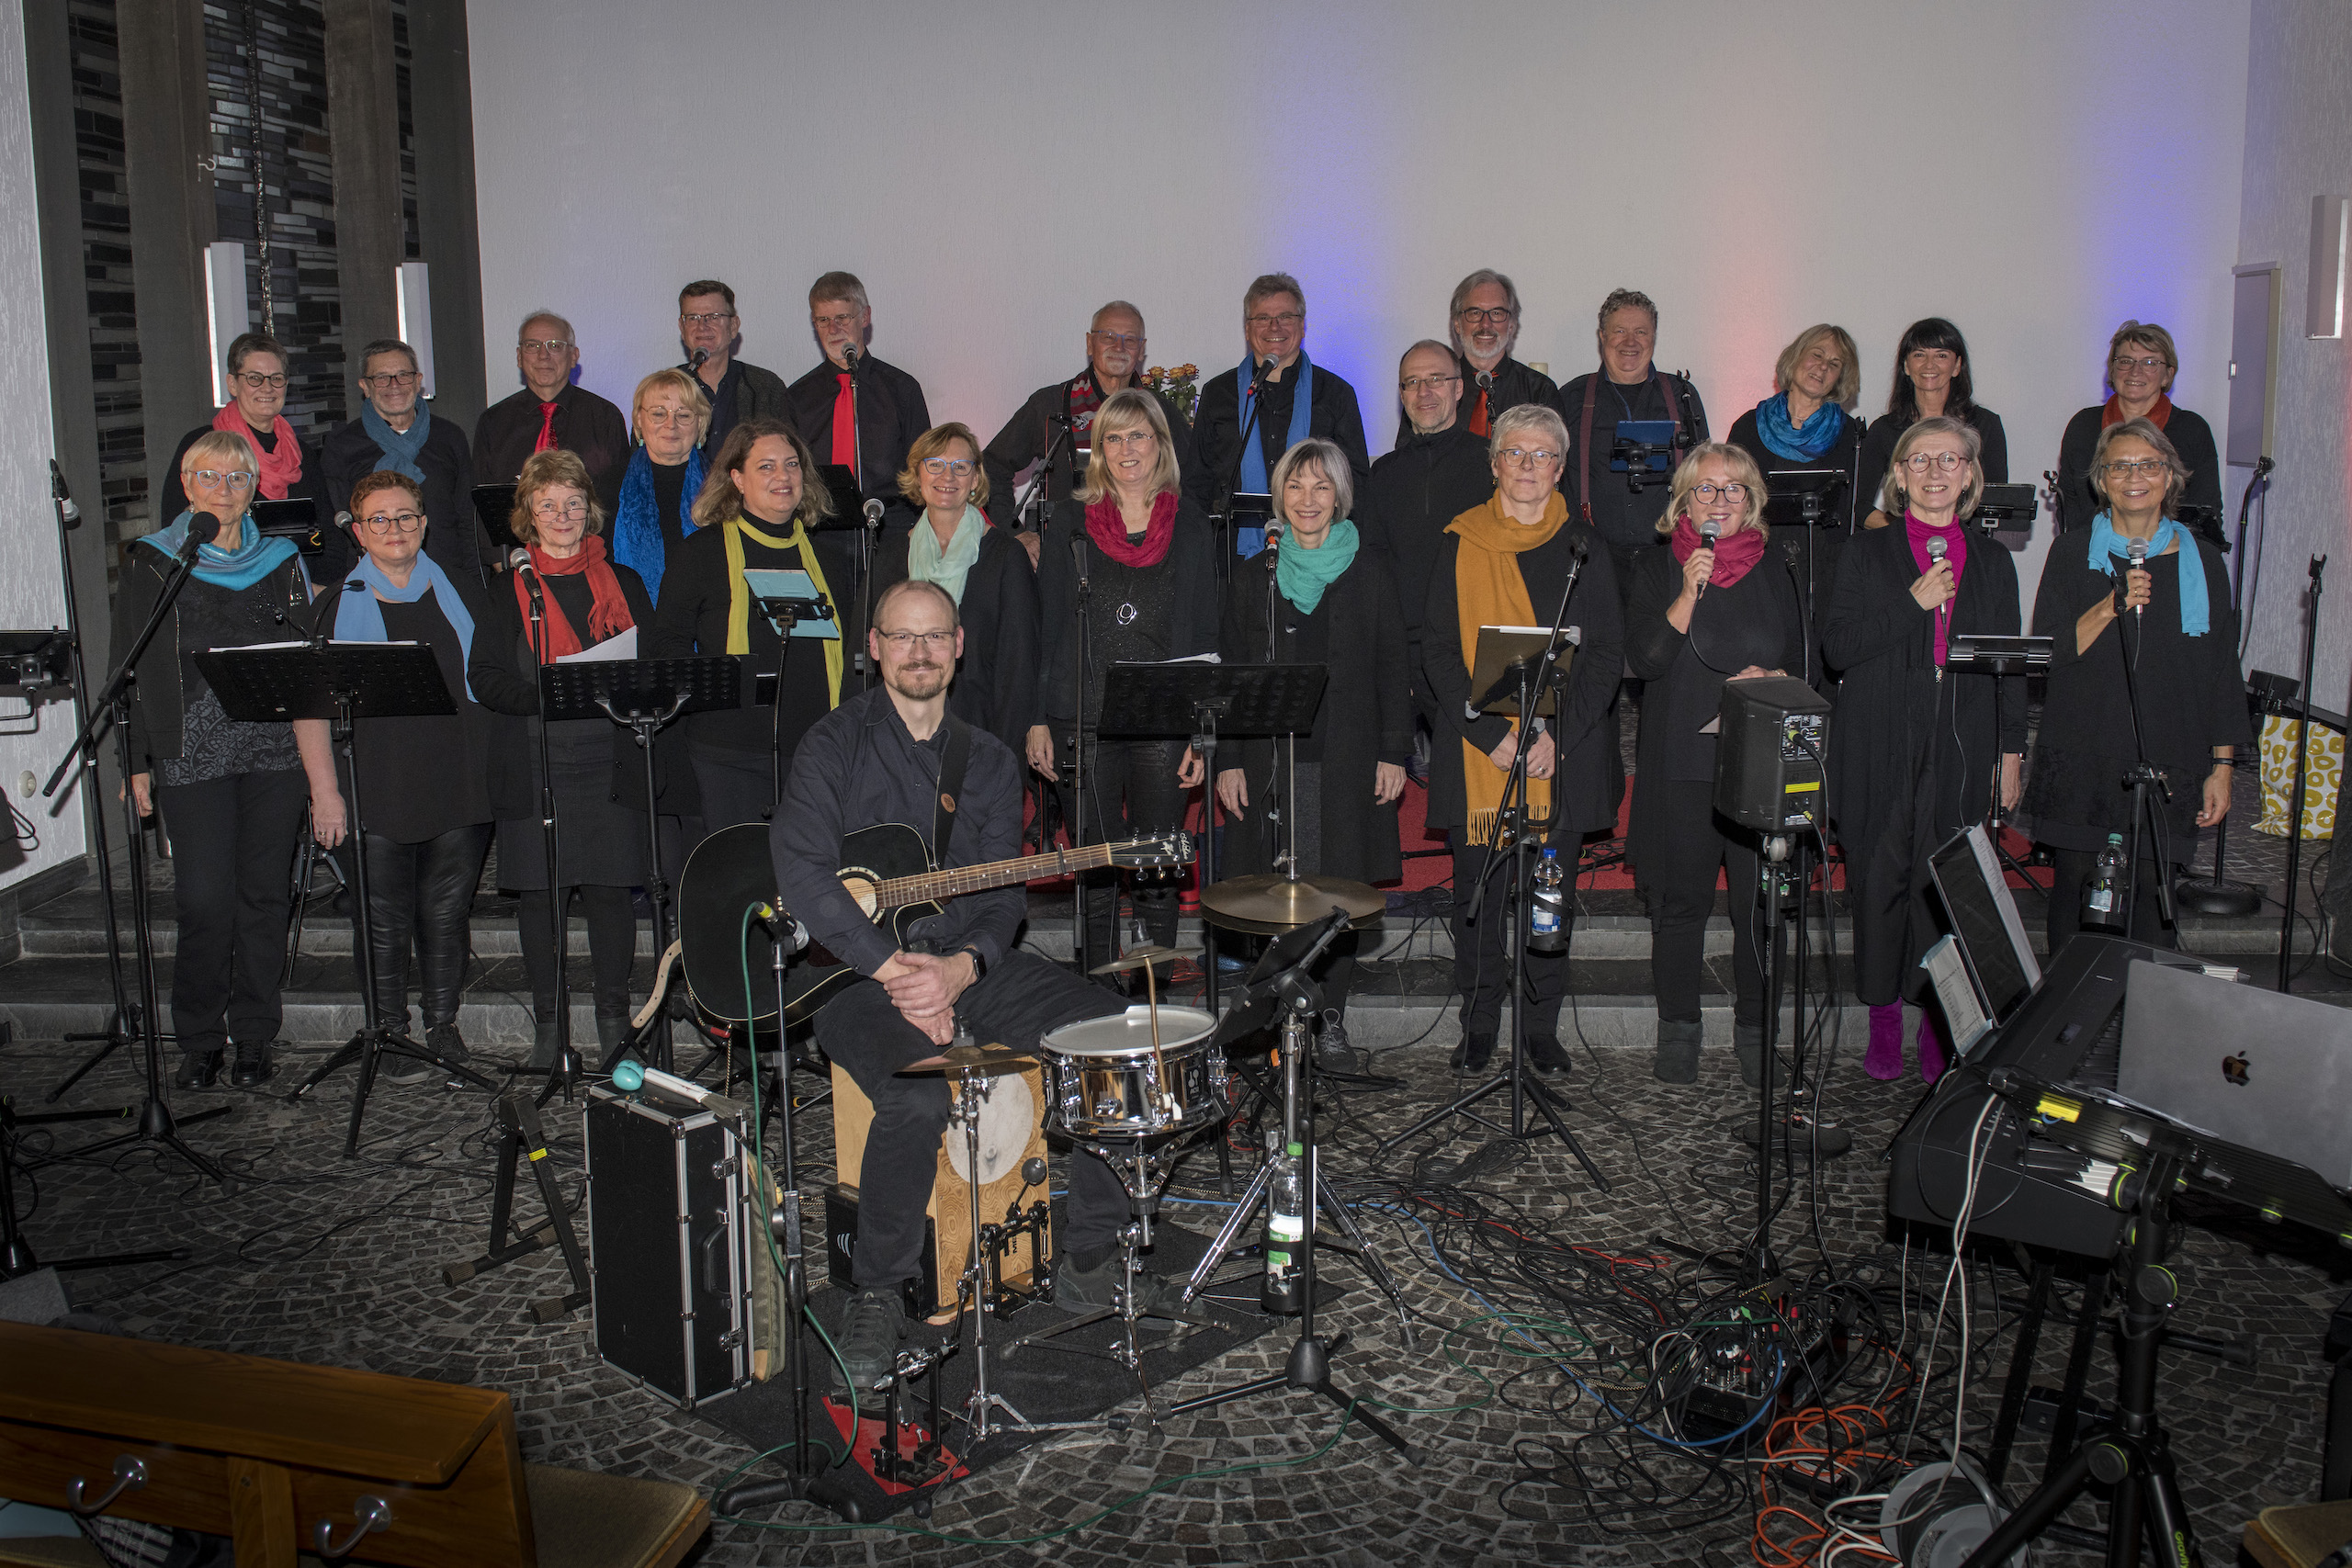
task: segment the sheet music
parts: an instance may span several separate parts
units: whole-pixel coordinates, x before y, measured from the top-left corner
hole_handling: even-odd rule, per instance
[[[569,663],[633,660],[638,658],[638,628],[630,626],[614,637],[573,654],[560,656],[555,663]]]

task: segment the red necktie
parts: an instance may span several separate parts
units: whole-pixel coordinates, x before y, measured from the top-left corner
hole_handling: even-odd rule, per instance
[[[1469,422],[1469,430],[1475,436],[1485,437],[1490,434],[1487,391],[1483,388],[1479,390],[1477,401]]]
[[[543,423],[533,448],[535,453],[556,449],[558,444],[553,429],[553,425],[559,405],[552,400],[542,404]]]
[[[854,468],[856,453],[855,399],[852,388],[853,378],[847,372],[837,375],[839,388],[832,415],[831,462],[837,466]]]

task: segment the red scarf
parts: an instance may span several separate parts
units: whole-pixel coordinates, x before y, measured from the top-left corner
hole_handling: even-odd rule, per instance
[[[1164,491],[1154,498],[1148,530],[1139,544],[1130,540],[1117,499],[1109,495],[1085,507],[1085,522],[1090,537],[1112,558],[1130,567],[1144,568],[1159,565],[1167,555],[1173,535],[1179,497],[1173,492]]]
[[[300,445],[290,425],[282,414],[274,417],[271,432],[275,441],[275,451],[264,451],[255,433],[234,401],[217,410],[211,429],[243,434],[254,451],[258,464],[257,491],[261,498],[284,500],[302,477]]]
[[[1710,581],[1712,586],[1730,588],[1757,565],[1765,553],[1767,539],[1765,534],[1757,528],[1744,527],[1719,538],[1714,548],[1715,563]],[[1690,557],[1703,543],[1687,514],[1679,518],[1669,542],[1677,564],[1687,563]]]
[[[593,597],[588,624],[592,641],[598,644],[634,626],[633,616],[608,558],[605,540],[597,535],[585,535],[580,550],[568,559],[551,557],[535,544],[529,549],[533,569],[547,576],[586,574]],[[584,647],[567,615],[552,608],[546,620],[543,663],[582,651]],[[530,612],[529,593],[519,571],[512,574],[514,592],[527,629]]]
[[[2174,406],[2166,395],[2161,394],[2146,416],[2161,431],[2165,429]],[[2101,426],[2102,431],[2122,423],[2126,416],[2122,413],[2119,397],[2111,396],[2107,401],[2102,411]]]

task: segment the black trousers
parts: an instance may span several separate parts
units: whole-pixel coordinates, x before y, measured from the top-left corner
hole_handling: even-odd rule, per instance
[[[2049,951],[2053,957],[2064,943],[2082,931],[2081,902],[2085,887],[2096,875],[2098,858],[2096,852],[2053,849],[2053,885],[2047,902],[2046,929]],[[2178,874],[2171,869],[2158,865],[2152,844],[2142,844],[2134,904],[2130,919],[2128,935],[2134,940],[2166,948],[2178,947],[2177,931],[2163,924],[2157,878]]]
[[[1466,843],[1464,829],[1453,829],[1453,905],[1451,922],[1455,953],[1454,983],[1462,995],[1461,1025],[1464,1034],[1499,1035],[1509,990],[1511,922],[1508,901],[1511,874],[1510,855],[1506,852],[1481,890],[1478,881],[1491,852],[1484,846]],[[1555,1036],[1567,977],[1567,955],[1523,953],[1522,1029],[1529,1039]],[[1531,870],[1541,850],[1531,850]],[[1564,852],[1574,852],[1574,841],[1563,845]],[[1574,862],[1566,868],[1573,875]]]
[[[1668,1021],[1700,1021],[1705,925],[1713,910],[1718,868],[1726,869],[1727,907],[1734,932],[1733,962],[1736,1021],[1753,1025],[1763,1021],[1763,970],[1758,903],[1758,855],[1753,840],[1713,812],[1712,784],[1702,781],[1669,781],[1650,785],[1637,775],[1635,790],[1655,790],[1656,831],[1645,835],[1646,852],[1641,872],[1653,910],[1652,965],[1659,1019]]]
[[[492,829],[488,822],[460,827],[419,842],[402,843],[374,832],[365,836],[379,1022],[406,1032],[411,949],[417,956],[421,1012],[426,1030],[455,1022],[469,951],[469,918]]]
[[[1066,819],[1081,822],[1085,841],[1093,843],[1176,830],[1183,825],[1187,796],[1175,779],[1185,745],[1182,740],[1099,740],[1088,744],[1085,761],[1085,803],[1075,802],[1066,771],[1062,796]],[[1086,874],[1088,916],[1086,967],[1108,958],[1115,950],[1114,928],[1121,873],[1105,870]],[[1178,887],[1173,879],[1136,881],[1130,888],[1130,898],[1151,942],[1173,946],[1178,931]]]
[[[899,1013],[881,984],[865,980],[849,986],[817,1012],[815,1033],[827,1056],[851,1077],[873,1104],[874,1114],[858,1178],[860,1203],[853,1267],[856,1286],[887,1288],[919,1275],[925,1213],[934,1182],[941,1138],[948,1128],[951,1091],[944,1074],[901,1075],[902,1068],[942,1049]],[[960,998],[956,1013],[976,1039],[1029,1050],[1047,1032],[1069,1022],[1121,1012],[1123,1000],[1029,952],[1010,951]],[[1069,1194],[1057,1247],[1061,1257],[1112,1247],[1128,1217],[1128,1198],[1116,1175],[1099,1157],[1076,1150],[1065,1164]]]
[[[637,928],[631,888],[601,885],[586,885],[556,890],[568,914],[572,894],[578,896],[588,928],[595,1014],[601,1019],[626,1017],[629,1011],[631,966],[634,961]],[[543,889],[518,892],[518,931],[527,977],[533,989],[535,1010],[544,1019],[558,1003],[556,964],[548,892]]]
[[[292,861],[310,792],[300,768],[234,774],[205,783],[158,786],[154,794],[173,845],[177,944],[172,980],[173,1028],[183,1053],[219,1053],[229,1038],[258,1045],[274,1040],[282,1022],[280,980],[290,914]]]
[[[741,751],[692,743],[689,750],[702,802],[702,813],[694,840],[728,827],[766,820],[777,798],[772,760],[766,751]],[[791,756],[783,758],[783,769],[788,774]]]

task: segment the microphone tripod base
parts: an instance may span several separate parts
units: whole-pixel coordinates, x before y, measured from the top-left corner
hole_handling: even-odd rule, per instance
[[[2262,909],[2264,887],[2224,878],[2183,878],[2174,885],[2177,902],[2182,909],[2216,917],[2253,917]]]

